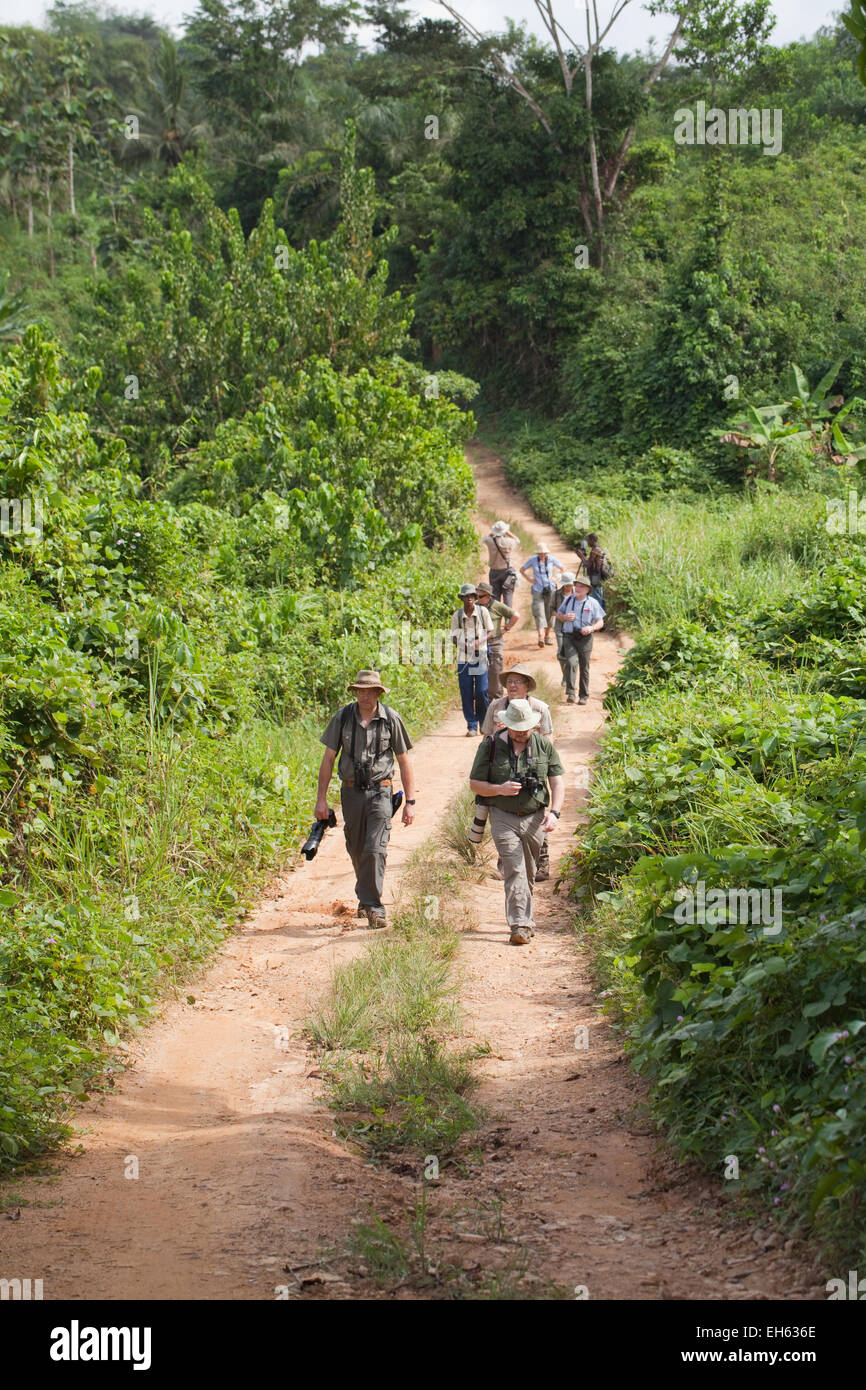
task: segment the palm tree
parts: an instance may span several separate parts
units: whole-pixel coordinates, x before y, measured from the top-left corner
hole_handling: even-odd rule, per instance
[[[188,151],[196,149],[209,128],[200,118],[195,99],[188,96],[187,75],[180,60],[177,43],[166,34],[160,34],[160,54],[155,63],[155,70],[147,81],[152,100],[148,110],[134,112],[141,122],[141,129],[137,139],[125,142],[125,154],[132,159],[157,159],[167,170],[176,167]]]

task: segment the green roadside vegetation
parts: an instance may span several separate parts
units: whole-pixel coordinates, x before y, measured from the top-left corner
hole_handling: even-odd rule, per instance
[[[528,423],[509,451],[508,473],[544,518],[574,535],[573,509],[585,506],[618,571],[607,591],[610,613],[637,638],[605,700],[609,720],[591,791],[591,819],[570,858],[568,875],[580,932],[595,948],[598,973],[634,1064],[650,1078],[656,1118],[682,1153],[702,1159],[724,1187],[770,1206],[789,1228],[808,1226],[856,1260],[865,1240],[859,1201],[866,1170],[866,959],[862,933],[866,887],[866,557],[861,536],[826,529],[859,473],[814,458],[808,486],[757,484],[748,489],[659,486],[649,498],[604,491],[601,470],[575,475],[566,461],[571,441],[551,446],[552,431]],[[716,890],[750,890],[750,922],[735,900],[709,897]],[[704,893],[705,921],[696,908]]]
[[[183,169],[165,184],[166,201],[194,198],[197,214],[181,233],[169,208],[148,227],[152,274],[138,277],[137,320],[96,312],[101,328],[70,357],[34,324],[0,362],[0,493],[10,502],[0,557],[0,780],[3,800],[0,965],[0,1166],[13,1167],[61,1139],[71,1097],[84,1095],[123,1054],[124,1035],[203,960],[274,872],[288,863],[311,818],[321,729],[357,668],[378,665],[383,631],[408,623],[440,627],[464,568],[473,488],[461,447],[474,422],[449,399],[448,388],[472,395],[473,383],[446,378],[436,399],[424,396],[425,375],[397,355],[408,322],[405,305],[382,291],[384,264],[375,255],[370,184],[355,168],[350,130],[343,159],[343,232],[307,253],[294,252],[288,279],[273,267],[277,240],[240,234],[218,210],[203,179]],[[443,709],[449,673],[405,665],[392,671],[392,698],[416,735]],[[157,352],[176,362],[179,393],[156,399],[144,373]],[[282,331],[287,344],[307,340],[302,362],[281,359],[274,336]],[[230,389],[221,376],[241,349],[250,370]],[[127,425],[123,377],[141,382]],[[231,420],[219,393],[238,392]],[[321,332],[325,304],[332,338]]]
[[[383,630],[445,627],[469,552],[472,481],[463,457],[478,377],[486,435],[507,453],[510,479],[570,542],[595,529],[616,564],[610,615],[638,638],[609,699],[611,722],[571,879],[636,1063],[652,1077],[659,1118],[679,1145],[721,1175],[731,1155],[752,1198],[862,1254],[866,1127],[862,1098],[864,799],[863,747],[866,328],[866,100],[855,38],[838,22],[803,41],[773,47],[768,0],[665,0],[658,23],[683,21],[674,62],[600,46],[591,83],[564,82],[560,54],[516,27],[495,38],[374,3],[363,47],[347,4],[204,0],[173,39],[154,21],[72,2],[53,5],[42,28],[4,26],[0,85],[0,675],[0,1167],[13,1168],[58,1141],[71,1097],[86,1093],[161,993],[182,983],[296,846],[309,821],[320,729],[357,667],[378,664]],[[453,936],[417,906],[343,978],[316,1025],[340,1065],[346,1130],[380,1154],[470,1142],[471,1067],[450,1054]],[[700,103],[783,115],[782,146],[677,144],[677,112]],[[696,881],[782,895],[782,932],[677,921]],[[384,675],[414,735],[453,697],[453,673],[395,663]]]

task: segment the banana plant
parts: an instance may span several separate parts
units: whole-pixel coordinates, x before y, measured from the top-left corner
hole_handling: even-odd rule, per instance
[[[841,359],[835,362],[815,386],[811,387],[803,372],[796,364],[791,364],[786,375],[785,385],[791,395],[782,408],[804,423],[809,430],[815,452],[824,453],[837,462],[844,457],[854,460],[866,456],[866,449],[854,447],[842,432],[841,425],[854,409],[866,410],[866,403],[856,396],[843,405],[841,397],[830,396],[826,394],[838,376],[844,361]]]
[[[759,407],[747,406],[747,420],[739,420],[726,432],[720,434],[722,441],[733,443],[748,450],[750,459],[763,471],[769,482],[777,481],[777,463],[780,452],[786,444],[812,439],[811,431],[784,419],[785,404]]]

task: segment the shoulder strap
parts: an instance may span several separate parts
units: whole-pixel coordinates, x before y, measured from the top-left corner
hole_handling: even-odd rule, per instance
[[[495,749],[495,734],[491,733],[489,736],[490,745],[488,769],[488,776],[487,781],[490,782],[492,777],[492,772]]]
[[[507,564],[509,563],[508,557],[503,551],[498,540],[495,536],[491,536],[500,555]]]
[[[393,738],[397,720],[399,717],[394,709],[382,703],[382,708],[390,733]]]

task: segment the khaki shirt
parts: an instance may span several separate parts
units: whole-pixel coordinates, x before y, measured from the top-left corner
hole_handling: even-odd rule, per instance
[[[551,776],[564,776],[564,767],[554,746],[547,738],[533,730],[527,746],[517,758],[517,770],[522,774],[528,770],[529,755],[533,760],[535,773],[544,786],[543,796],[537,797],[524,790],[514,796],[487,796],[482,799],[487,805],[513,814],[532,811],[548,805],[550,800],[547,779]],[[502,784],[513,779],[510,760],[511,743],[506,731],[502,730],[495,735],[493,763],[490,770],[490,739],[485,739],[478,748],[470,774],[471,779]]]
[[[340,751],[338,770],[341,780],[354,782],[355,778],[354,761],[369,761],[371,781],[391,778],[394,770],[394,755],[401,755],[409,751],[413,745],[399,715],[390,709],[390,720],[385,713],[385,707],[380,700],[365,730],[359,721],[357,703],[344,707],[333,717],[321,737],[321,742],[332,751]],[[341,727],[346,709],[352,713],[346,718],[341,744]],[[378,732],[379,756],[375,757]]]
[[[481,729],[483,734],[492,734],[499,726],[499,718],[509,704],[509,696],[503,696],[493,700],[489,705],[482,724]],[[549,707],[545,702],[529,694],[527,698],[531,708],[542,716],[536,731],[546,737],[553,738],[553,727]]]
[[[489,560],[489,568],[493,570],[503,570],[513,567],[512,557],[519,544],[517,539],[506,535],[494,537],[491,533],[483,537],[483,542],[487,549]]]
[[[487,640],[493,628],[492,620],[485,606],[476,604],[471,615],[466,613],[462,606],[453,614],[451,624],[451,633],[457,637],[456,647],[458,664],[477,662],[486,667],[487,659]]]

